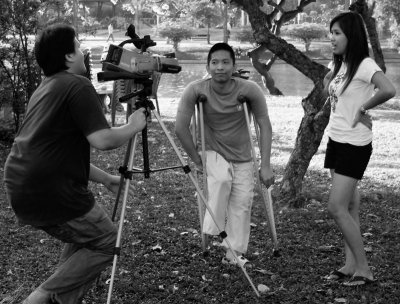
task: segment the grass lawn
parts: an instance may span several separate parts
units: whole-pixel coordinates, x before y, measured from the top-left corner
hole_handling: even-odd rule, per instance
[[[132,182],[136,187],[135,197],[129,197],[123,235],[121,256],[118,261],[112,303],[279,303],[369,303],[396,304],[400,296],[400,242],[400,165],[399,154],[400,148],[399,131],[400,111],[388,110],[374,110],[374,152],[365,177],[360,184],[362,196],[361,227],[370,264],[378,282],[364,287],[345,287],[338,283],[327,282],[323,277],[342,265],[343,257],[342,243],[339,231],[327,214],[326,205],[329,189],[328,171],[322,169],[326,138],[312,161],[304,182],[304,193],[307,199],[306,207],[299,209],[285,209],[275,204],[276,227],[282,255],[278,257],[272,257],[272,243],[260,197],[256,194],[252,215],[252,231],[247,257],[253,266],[247,270],[256,287],[262,283],[270,288],[258,301],[241,271],[234,267],[221,264],[222,251],[213,245],[205,257],[202,252],[195,191],[188,177],[180,170],[171,170],[154,173],[147,180],[141,175],[135,175]],[[58,241],[48,237],[45,233],[18,226],[13,213],[6,201],[3,184],[0,184],[0,243],[0,303],[20,303],[23,298],[54,271],[61,245]],[[279,198],[279,181],[293,146],[302,113],[299,98],[274,97],[267,100],[274,131],[272,162],[278,182],[273,192],[276,202]],[[178,164],[178,160],[160,126],[155,120],[149,126],[149,156],[152,169]],[[92,151],[92,162],[103,169],[116,173],[124,158],[125,146],[117,150],[106,152]],[[86,304],[106,303],[108,288],[106,281],[111,273],[108,269],[87,295]],[[111,212],[114,205],[114,197],[104,188],[94,184],[90,186],[101,204]],[[173,131],[174,110],[161,108],[161,112],[168,129]],[[0,150],[0,174],[3,175],[3,164],[10,148],[3,143]],[[142,157],[140,145],[136,154],[136,165],[141,167]]]

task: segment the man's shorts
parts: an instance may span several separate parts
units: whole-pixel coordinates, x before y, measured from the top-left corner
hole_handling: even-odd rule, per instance
[[[346,143],[341,143],[334,141],[330,138],[329,139],[326,151],[324,166],[323,168],[334,169],[336,173],[356,179],[361,180],[366,169],[372,152],[372,142],[364,146],[357,146]]]

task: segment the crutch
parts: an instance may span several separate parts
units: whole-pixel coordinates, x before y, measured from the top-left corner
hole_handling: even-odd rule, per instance
[[[207,237],[207,235],[203,233],[203,226],[205,210],[203,205],[199,194],[197,192],[197,200],[199,215],[202,244],[203,253],[205,253],[207,249],[208,242]],[[199,115],[196,115],[196,111],[192,117],[191,128],[192,138],[195,145],[197,148],[197,138],[198,126],[202,126],[200,124],[199,111],[197,114]],[[206,189],[207,189],[205,183],[203,186],[203,193],[205,198],[207,198]],[[196,172],[195,171],[194,175],[197,181],[198,181],[198,173]],[[203,175],[205,174],[204,167],[203,169]],[[203,164],[204,164],[203,160],[203,156],[202,159]]]
[[[203,175],[202,173],[203,181],[203,192],[205,199],[208,199],[208,186],[207,182],[206,159],[205,142],[204,127],[204,109],[203,105],[206,101],[207,99],[205,95],[201,94],[197,100],[198,118],[198,124],[200,127],[201,152],[202,165]],[[205,248],[203,248],[203,252],[205,253],[208,245],[208,236],[202,232],[202,241],[204,238]],[[202,209],[202,216],[204,220],[204,213]],[[203,227],[203,223],[202,221],[202,225]]]
[[[258,186],[260,190],[266,211],[270,230],[274,244],[273,253],[274,256],[280,256],[278,245],[277,235],[276,231],[274,215],[272,199],[271,190],[272,186],[265,190],[263,189],[258,168],[257,164],[258,164],[256,156],[254,144],[252,140],[252,134],[250,122],[250,118],[248,109],[247,104],[247,100],[244,96],[240,95],[237,100],[243,105],[244,113],[248,130],[251,145],[253,161],[254,169]],[[258,144],[260,144],[260,140],[258,127],[256,124],[255,118],[254,121],[255,128]]]

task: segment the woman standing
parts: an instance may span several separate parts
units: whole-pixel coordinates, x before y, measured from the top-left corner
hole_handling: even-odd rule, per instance
[[[368,164],[372,151],[372,121],[367,111],[387,101],[395,95],[395,89],[375,62],[369,55],[367,36],[362,17],[358,14],[353,12],[348,12],[337,15],[330,23],[331,40],[333,51],[333,61],[330,65],[331,70],[324,79],[324,83],[329,93],[331,108],[330,120],[327,128],[328,140],[324,167],[330,169],[332,178],[332,185],[328,205],[328,212],[334,219],[344,237],[345,257],[344,266],[332,272],[326,279],[330,280],[342,280],[349,279],[343,285],[350,286],[364,285],[373,282],[374,278],[371,270],[368,264],[360,231],[359,215],[360,195],[357,185],[361,179]]]

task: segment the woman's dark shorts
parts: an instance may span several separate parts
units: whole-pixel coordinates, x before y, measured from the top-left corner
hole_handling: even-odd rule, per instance
[[[372,153],[372,142],[364,146],[357,146],[346,143],[341,143],[334,141],[329,138],[326,151],[324,166],[323,168],[334,169],[336,173],[356,179],[361,180],[368,164],[370,157]]]

